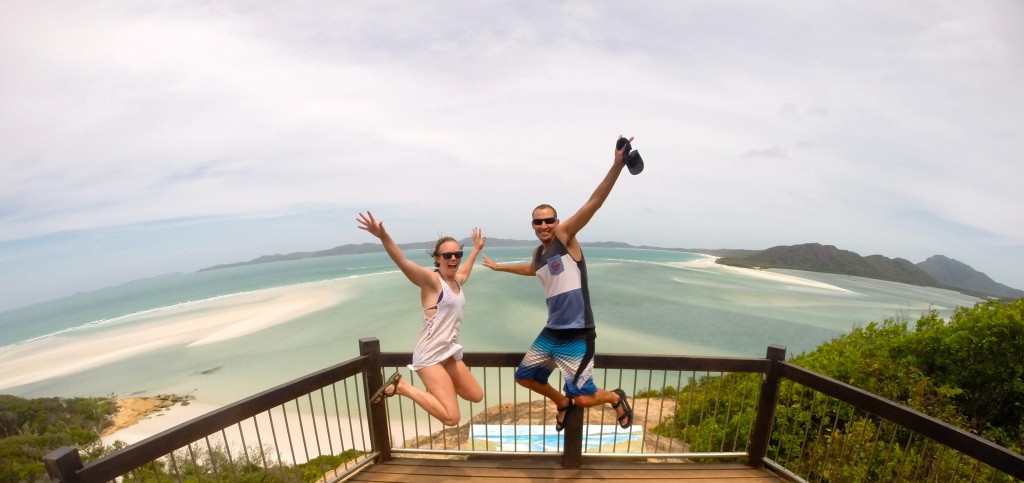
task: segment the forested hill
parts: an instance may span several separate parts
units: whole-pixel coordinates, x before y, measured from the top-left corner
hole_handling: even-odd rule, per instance
[[[986,275],[959,261],[940,255],[935,255],[916,265],[937,281],[951,287],[989,294],[1003,298],[1014,299],[1024,297],[1024,291],[1012,288],[994,281]]]
[[[982,273],[960,262],[938,255],[916,265],[902,258],[891,259],[881,255],[861,256],[854,252],[816,243],[774,247],[747,255],[725,256],[716,261],[721,264],[747,268],[779,268],[851,275],[923,286],[927,286],[953,290],[981,298],[991,297],[1013,300],[1023,297],[1024,292],[996,283]]]
[[[861,256],[855,252],[839,249],[831,245],[822,245],[817,242],[799,245],[774,247],[743,257],[725,257],[717,259],[717,263],[746,268],[779,268],[842,274],[892,281],[922,286],[948,288],[910,261],[900,258],[891,259],[881,255]]]

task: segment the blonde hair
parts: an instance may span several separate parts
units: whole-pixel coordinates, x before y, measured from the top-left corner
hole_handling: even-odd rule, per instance
[[[455,242],[459,245],[459,249],[462,250],[465,246],[457,240],[449,236],[445,236],[438,239],[434,246],[432,250],[427,248],[427,253],[433,258],[435,259],[434,264],[435,267],[439,267],[440,265],[436,258],[436,257],[441,255],[440,250],[440,246],[446,242],[450,241]]]

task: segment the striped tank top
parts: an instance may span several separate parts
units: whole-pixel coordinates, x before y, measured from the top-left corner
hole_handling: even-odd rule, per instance
[[[538,250],[534,262],[537,275],[544,289],[549,316],[545,328],[557,330],[574,329],[593,329],[595,325],[589,297],[586,265],[581,252],[581,261],[574,260],[563,243],[556,237],[545,252],[542,245]]]

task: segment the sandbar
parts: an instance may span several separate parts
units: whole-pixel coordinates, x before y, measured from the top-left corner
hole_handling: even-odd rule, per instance
[[[841,292],[852,293],[852,291],[830,284],[788,274],[773,272],[768,270],[744,268],[718,264],[715,261],[720,257],[704,254],[704,258],[686,262],[669,262],[668,265],[691,269],[717,270],[730,272],[742,275],[771,281],[787,285],[794,285]]]
[[[351,297],[348,279],[285,287],[280,287],[222,297],[123,318],[116,323],[88,333],[64,334],[54,337],[36,340],[0,351],[0,389],[31,383],[74,373],[170,346],[194,346],[218,343],[247,335],[341,303]]]

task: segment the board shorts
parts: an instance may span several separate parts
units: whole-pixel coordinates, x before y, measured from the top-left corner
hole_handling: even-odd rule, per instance
[[[598,390],[593,380],[594,353],[596,333],[593,329],[577,330],[558,330],[545,328],[533,343],[515,372],[516,380],[533,380],[547,385],[549,376],[557,366],[565,379],[564,392],[569,397],[594,394]]]

